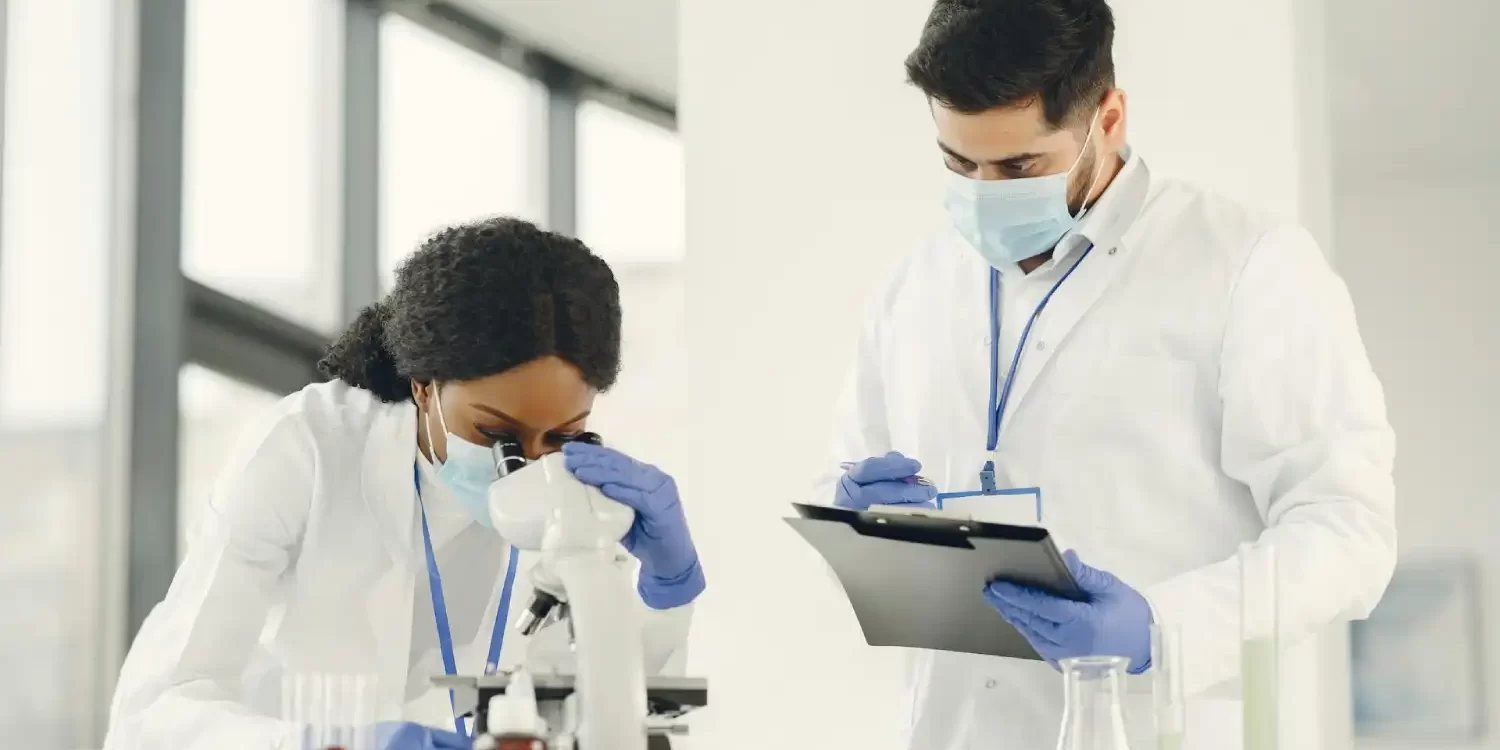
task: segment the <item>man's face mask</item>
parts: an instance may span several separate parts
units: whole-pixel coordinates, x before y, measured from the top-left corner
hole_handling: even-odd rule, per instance
[[[1098,116],[1096,111],[1078,157],[1070,168],[1063,172],[1046,176],[1003,180],[978,180],[950,172],[944,201],[947,214],[955,229],[992,267],[1003,268],[1047,252],[1081,220],[1087,209],[1081,207],[1075,216],[1069,204],[1071,178],[1088,153]],[[1083,197],[1092,194],[1103,160],[1093,160],[1093,173]]]

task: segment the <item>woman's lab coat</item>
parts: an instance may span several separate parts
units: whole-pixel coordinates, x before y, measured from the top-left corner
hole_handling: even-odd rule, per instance
[[[1304,230],[1251,214],[1237,204],[1181,183],[1153,179],[1140,159],[1131,155],[1119,176],[1060,249],[1066,257],[1029,275],[1005,273],[1000,378],[1004,377],[1024,323],[1045,293],[1090,240],[1097,246],[1053,297],[1028,337],[995,454],[1000,486],[1041,488],[1044,526],[1088,563],[1112,572],[1147,596],[1157,620],[1182,627],[1191,747],[1231,750],[1239,745],[1239,542],[1254,540],[1275,547],[1282,573],[1281,618],[1285,644],[1337,620],[1367,616],[1387,585],[1397,556],[1392,473],[1394,439],[1345,287]],[[841,404],[831,465],[896,450],[924,462],[923,473],[945,491],[977,489],[986,443],[989,382],[988,266],[961,239],[944,233],[901,263],[873,299]],[[1064,693],[1057,673],[1045,663],[915,651],[911,685],[911,749],[1050,747],[1056,740]],[[995,521],[1035,523],[1035,508],[1027,501],[983,498],[960,507]],[[1283,747],[1321,747],[1305,721]],[[1149,713],[1132,710],[1133,731],[1149,731]],[[1149,691],[1149,677],[1131,678],[1133,691]],[[835,470],[819,492],[831,504]],[[1150,698],[1136,695],[1129,705],[1144,710]],[[1282,675],[1302,667],[1292,656]]]
[[[383,404],[370,393],[337,382],[312,385],[282,401],[266,424],[251,435],[219,482],[211,504],[166,597],[148,616],[123,666],[112,708],[107,750],[264,750],[296,747],[288,725],[279,720],[282,675],[322,671],[378,675],[377,713],[380,719],[401,719],[406,704],[416,585],[427,576],[413,476],[418,416],[413,403]],[[677,668],[685,646],[691,607],[647,611],[645,645],[648,670]],[[526,659],[533,668],[571,670],[564,628],[550,627],[531,639]],[[510,614],[512,623],[528,601],[534,553],[520,555]],[[499,605],[499,582],[480,591],[445,591],[450,603],[463,596],[485,596],[490,614]],[[453,633],[462,666],[466,652],[488,647],[490,616],[476,645],[460,632]],[[522,637],[506,638],[500,668],[514,666],[522,657]]]

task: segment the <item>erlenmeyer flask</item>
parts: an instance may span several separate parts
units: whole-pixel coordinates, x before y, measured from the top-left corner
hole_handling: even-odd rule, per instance
[[[1113,656],[1088,656],[1061,660],[1065,690],[1065,707],[1057,750],[1128,750],[1121,703],[1128,658]]]

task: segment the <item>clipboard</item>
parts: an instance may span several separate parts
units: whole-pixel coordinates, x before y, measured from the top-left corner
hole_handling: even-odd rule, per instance
[[[1084,598],[1046,528],[987,523],[945,512],[855,510],[793,503],[799,517],[783,519],[819,552],[840,582],[870,645],[916,648],[1034,660],[1042,660],[1025,638],[1005,621],[982,596],[984,585],[1000,577],[1078,601]]]

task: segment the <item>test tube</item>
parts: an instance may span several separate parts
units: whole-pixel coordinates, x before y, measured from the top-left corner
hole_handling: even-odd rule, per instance
[[[1278,572],[1275,547],[1246,543],[1241,545],[1238,557],[1241,573],[1241,682],[1243,702],[1243,750],[1276,750],[1278,746],[1279,652]]]
[[[1178,626],[1158,623],[1151,626],[1151,641],[1154,711],[1158,750],[1180,750],[1184,745],[1186,710],[1182,679],[1181,630]]]
[[[290,674],[283,680],[282,703],[282,718],[292,724],[299,736],[298,750],[374,750],[376,681],[373,676],[360,674],[311,672]]]

